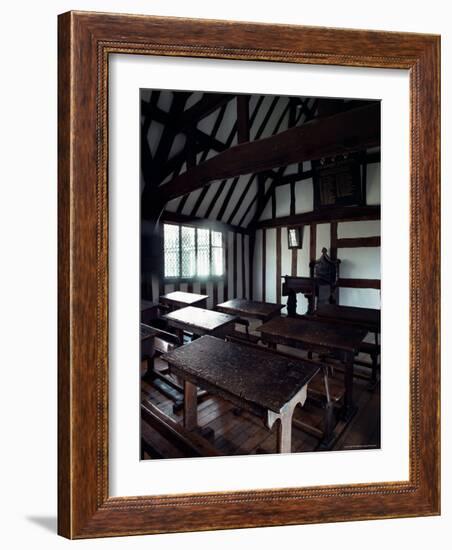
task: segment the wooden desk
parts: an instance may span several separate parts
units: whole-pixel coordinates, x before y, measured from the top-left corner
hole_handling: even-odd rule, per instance
[[[369,389],[375,389],[378,381],[378,377],[379,363],[378,359],[380,355],[379,335],[381,331],[381,313],[379,309],[363,308],[348,306],[342,306],[330,304],[324,304],[319,306],[312,317],[314,319],[349,326],[362,328],[374,334],[374,343],[364,342],[360,346],[359,351],[369,355],[371,359],[371,365],[359,359],[354,360],[356,364],[372,368],[371,378],[369,384]]]
[[[263,418],[265,424],[270,430],[277,419],[278,425],[277,451],[282,453],[291,452],[292,415],[296,405],[305,403],[307,392],[307,385],[319,370],[315,365],[302,360],[292,359],[254,347],[225,341],[209,336],[204,336],[163,356],[170,366],[171,371],[184,380],[184,424],[187,429],[192,430],[197,429],[197,413],[196,390],[198,386],[231,402],[240,408],[245,409]]]
[[[367,330],[349,326],[314,320],[308,316],[301,317],[277,317],[255,329],[261,333],[262,341],[268,344],[271,348],[276,349],[277,344],[285,345],[319,353],[335,353],[339,355],[341,361],[344,365],[344,382],[345,386],[344,403],[342,414],[345,420],[349,420],[356,410],[353,400],[353,372],[354,356],[358,351],[360,343],[367,334]]]
[[[264,322],[274,317],[280,315],[281,308],[286,307],[282,304],[260,302],[243,299],[233,299],[217,305],[216,309],[222,312],[240,316],[241,317],[245,317],[258,319]]]
[[[188,306],[205,307],[207,306],[207,300],[208,296],[204,295],[187,292],[178,291],[174,291],[160,297],[160,302],[167,305],[172,309],[176,309],[186,307]]]
[[[381,319],[381,313],[379,309],[363,308],[348,306],[342,306],[330,304],[324,304],[318,306],[317,310],[314,313],[314,317],[330,321],[366,329],[370,332],[377,334],[380,333]]]
[[[179,334],[179,339],[183,344],[183,330],[199,336],[208,334],[220,337],[224,337],[232,331],[237,317],[215,311],[189,306],[174,311],[164,316],[169,326],[175,329]]]

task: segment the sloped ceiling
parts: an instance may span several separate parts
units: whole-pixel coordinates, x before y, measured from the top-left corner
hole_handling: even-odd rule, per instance
[[[198,165],[238,143],[238,95],[195,92],[141,90],[141,186],[162,187],[194,165]],[[166,203],[165,210],[186,216],[220,221],[227,224],[245,228],[261,216],[279,180],[284,176],[298,173],[304,169],[302,164],[288,166],[260,174],[245,174],[232,178],[214,181],[203,187]],[[316,117],[338,112],[347,100],[319,100],[315,98],[259,95],[246,96],[248,115],[249,141],[260,140],[282,132],[293,126],[299,126]]]

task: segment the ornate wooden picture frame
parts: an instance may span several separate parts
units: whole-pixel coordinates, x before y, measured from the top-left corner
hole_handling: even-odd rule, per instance
[[[58,381],[59,415],[58,531],[65,537],[76,538],[296,524],[429,515],[440,514],[440,373],[439,369],[440,227],[440,122],[440,37],[416,34],[273,25],[97,13],[71,12],[59,16],[59,177],[59,258]],[[142,497],[110,497],[108,485],[108,278],[108,83],[110,54],[156,55],[362,67],[408,69],[410,76],[410,419],[409,481],[374,483]]]

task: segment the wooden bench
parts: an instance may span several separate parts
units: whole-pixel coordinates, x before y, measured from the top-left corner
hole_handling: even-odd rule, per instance
[[[370,367],[372,369],[371,376],[371,380],[369,386],[370,389],[374,389],[378,381],[378,377],[379,363],[378,359],[381,353],[381,345],[369,342],[361,342],[359,349],[359,353],[369,354],[371,360],[370,364],[364,361],[355,358],[355,364],[366,367]]]
[[[179,340],[177,335],[161,329],[154,329],[156,332],[154,342],[154,346],[156,354],[161,355],[168,352],[172,350],[179,345]]]
[[[141,403],[141,411],[142,433],[145,437],[146,433],[146,425],[151,426],[157,430],[164,438],[171,442],[174,446],[182,451],[182,456],[198,457],[211,456],[220,456],[221,454],[217,449],[197,433],[189,432],[182,426],[161,411],[155,406],[150,403],[142,404]],[[142,437],[141,454],[143,458],[143,450],[152,455],[157,455],[157,458],[167,458],[151,446],[152,433],[150,438]]]

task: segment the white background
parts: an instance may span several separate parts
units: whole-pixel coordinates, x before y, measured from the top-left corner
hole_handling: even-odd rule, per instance
[[[304,526],[101,540],[71,543],[56,536],[56,232],[56,14],[71,9],[82,9],[285,23],[442,33],[443,132],[442,143],[443,158],[442,180],[450,183],[451,162],[445,156],[452,146],[450,137],[452,50],[452,18],[446,1],[400,2],[381,0],[378,4],[344,0],[340,2],[321,0],[309,3],[286,0],[271,3],[255,0],[220,3],[201,1],[75,1],[13,2],[3,5],[0,27],[2,62],[2,84],[0,88],[1,183],[0,218],[1,283],[0,288],[0,363],[2,371],[0,390],[1,441],[2,445],[0,478],[2,545],[7,548],[42,547],[48,549],[76,546],[87,548],[121,547],[136,548],[163,545],[184,545],[189,548],[221,548],[258,546],[264,548],[298,545],[358,549],[402,545],[413,549],[449,547],[452,532],[451,421],[450,393],[452,389],[452,372],[445,367],[442,378],[443,408],[443,517]],[[448,235],[452,232],[450,205],[452,194],[449,186],[443,185],[443,272],[450,270],[450,249]],[[443,356],[450,357],[450,287],[445,286],[443,293]]]

